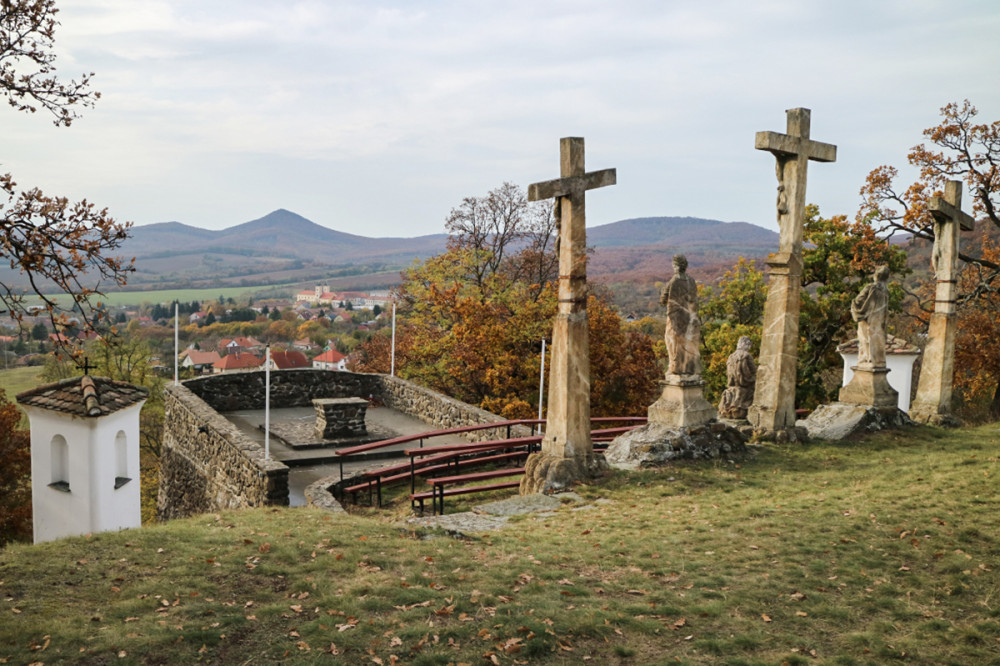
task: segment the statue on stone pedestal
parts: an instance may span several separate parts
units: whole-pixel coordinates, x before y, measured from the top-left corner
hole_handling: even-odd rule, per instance
[[[686,274],[688,263],[684,255],[675,255],[673,259],[674,275],[665,287],[661,295],[660,303],[667,308],[667,319],[665,333],[665,341],[669,358],[668,375],[701,375],[700,342],[700,322],[698,315],[697,285],[694,279]]]
[[[736,351],[730,355],[727,361],[727,387],[722,395],[719,406],[719,417],[736,420],[746,419],[748,408],[752,405],[756,381],[756,365],[750,352],[752,345],[751,339],[746,336],[741,336],[738,341]]]
[[[885,367],[886,363],[885,347],[886,341],[886,332],[885,327],[888,309],[889,293],[887,285],[890,270],[885,266],[880,266],[875,271],[872,283],[867,284],[852,302],[851,307],[852,318],[858,323],[859,356],[858,361],[859,367]]]

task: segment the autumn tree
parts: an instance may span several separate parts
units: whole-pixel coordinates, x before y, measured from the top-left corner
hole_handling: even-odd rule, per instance
[[[509,418],[529,418],[537,412],[541,341],[550,336],[556,310],[554,226],[550,208],[529,206],[519,188],[508,183],[481,198],[468,198],[449,215],[446,225],[451,235],[446,252],[417,263],[402,273],[403,283],[396,292],[399,309],[396,368],[399,375]],[[608,304],[608,297],[590,296],[592,402],[594,414],[644,410],[660,372],[655,362],[650,339],[638,332],[625,331],[617,315]],[[352,368],[385,372],[389,362],[389,336],[383,333],[371,337],[353,353]]]
[[[486,283],[491,276],[503,273],[513,281],[537,286],[532,293],[537,296],[544,284],[554,278],[557,270],[557,259],[553,250],[555,243],[555,220],[550,206],[544,203],[529,203],[524,190],[508,182],[480,197],[466,197],[461,205],[451,211],[445,223],[446,230],[449,234],[448,249],[458,251],[465,259],[468,278],[485,298]]]
[[[805,210],[803,264],[796,397],[796,404],[802,407],[813,407],[830,399],[843,361],[835,351],[838,344],[857,335],[849,304],[869,280],[877,265],[887,265],[896,280],[890,283],[890,312],[900,312],[904,293],[897,280],[908,272],[905,252],[876,235],[871,226],[860,222],[850,223],[844,215],[822,218],[816,205],[808,205]],[[741,259],[733,269],[725,274],[718,285],[704,289],[700,311],[703,319],[703,366],[709,395],[717,397],[725,386],[725,359],[733,352],[738,336],[747,335],[754,341],[754,348],[758,350],[766,291],[763,274],[752,263]]]
[[[46,195],[37,188],[20,190],[11,173],[0,175],[0,230],[3,238],[0,255],[22,274],[24,283],[0,283],[0,305],[10,318],[20,323],[27,312],[28,306],[41,299],[55,329],[67,319],[49,293],[55,290],[70,295],[85,326],[93,329],[102,313],[92,307],[104,284],[123,285],[133,265],[112,255],[126,238],[131,223],[117,223],[107,212],[84,200],[72,203],[66,198]],[[79,81],[61,79],[56,75],[54,36],[57,24],[55,0],[3,0],[0,4],[0,92],[14,109],[28,113],[47,112],[57,127],[67,127],[78,117],[77,109],[91,107],[101,94],[90,89],[91,74],[84,74]]]
[[[991,420],[1000,419],[1000,344],[1000,295],[995,291],[987,291],[982,293],[978,299],[960,304],[958,311],[955,353],[955,384],[968,403],[985,402],[987,411]],[[971,293],[985,280],[983,273],[991,270],[982,262],[969,265],[961,276],[959,287],[962,292]],[[1000,263],[1000,244],[984,236],[981,241],[982,245],[982,257],[986,262]]]
[[[920,170],[917,180],[903,189],[897,186],[898,171],[895,167],[882,165],[869,174],[861,191],[863,202],[858,214],[858,221],[870,225],[879,233],[905,232],[922,239],[933,241],[933,219],[928,209],[929,197],[943,194],[945,180],[959,180],[965,184],[967,206],[970,199],[973,215],[993,228],[994,234],[1000,230],[1000,120],[989,124],[978,124],[974,121],[979,111],[966,99],[962,104],[951,103],[941,108],[941,123],[922,132],[931,145],[921,144],[914,146],[908,156],[909,163]],[[959,296],[960,301],[975,300],[984,295],[995,295],[1000,287],[1000,262],[964,247],[958,256],[962,261],[978,265],[976,285],[970,284]]]
[[[731,270],[726,272],[715,285],[701,287],[699,315],[703,322],[702,333],[703,338],[702,360],[706,399],[716,403],[727,386],[726,365],[729,355],[735,351],[738,339],[743,335],[752,338],[755,357],[759,349],[762,321],[767,291],[766,282],[763,271],[758,269],[755,261],[740,257]]]
[[[19,540],[30,540],[32,532],[32,513],[30,475],[30,440],[28,431],[20,429],[21,413],[17,406],[7,400],[5,391],[0,387],[0,548],[10,541]]]

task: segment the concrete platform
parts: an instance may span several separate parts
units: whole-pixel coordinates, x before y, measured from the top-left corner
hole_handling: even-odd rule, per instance
[[[273,434],[269,439],[270,457],[289,465],[289,499],[291,507],[305,505],[304,490],[308,485],[325,477],[340,474],[340,458],[333,453],[339,449],[363,443],[371,439],[360,439],[356,442],[338,442],[338,446],[295,449],[282,442],[280,438]],[[366,412],[365,423],[370,433],[377,433],[384,439],[420,434],[435,429],[419,419],[387,407],[371,407]],[[404,450],[419,447],[419,442],[409,442],[359,456],[343,463],[344,477],[397,462],[402,459]],[[309,407],[272,409],[270,415],[272,433],[313,426],[316,418],[315,408]],[[263,428],[265,417],[264,410],[241,410],[222,414],[245,434],[263,447],[265,438]],[[464,443],[468,441],[459,435],[447,435],[423,442],[425,447]]]

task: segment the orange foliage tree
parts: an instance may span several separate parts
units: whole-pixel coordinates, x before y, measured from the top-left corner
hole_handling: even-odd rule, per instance
[[[398,375],[509,418],[531,418],[537,411],[542,339],[550,337],[556,308],[552,227],[549,211],[524,205],[522,192],[508,183],[483,198],[468,198],[450,216],[446,227],[453,234],[446,252],[416,264],[402,273],[403,283],[397,290],[398,311],[396,371]],[[594,414],[642,413],[655,396],[659,372],[648,336],[623,330],[622,323],[605,298],[590,296],[592,407]],[[389,336],[382,332],[362,344],[352,355],[353,370],[387,372],[389,363]]]
[[[963,397],[973,402],[981,400],[988,401],[988,413],[993,420],[1000,419],[1000,342],[1000,294],[996,289],[982,292],[977,300],[964,302],[958,310],[956,345],[955,350],[955,384],[963,393]],[[983,272],[990,270],[980,263],[968,266],[961,276],[960,287],[963,293],[970,293],[982,284],[984,279]],[[1000,245],[984,236],[981,241],[982,257],[987,261],[1000,264]]]
[[[933,219],[927,208],[930,197],[943,194],[945,180],[959,180],[964,182],[966,191],[965,202],[970,200],[974,216],[993,227],[995,233],[1000,229],[1000,120],[989,124],[974,123],[979,111],[966,99],[962,104],[951,103],[941,108],[942,122],[923,133],[933,146],[921,144],[914,147],[908,155],[908,162],[919,169],[919,178],[904,190],[896,189],[897,168],[890,166],[880,166],[869,174],[861,191],[863,201],[857,219],[873,227],[879,232],[906,232],[933,242]],[[975,272],[979,280],[974,284],[969,283],[960,296],[961,301],[973,300],[995,292],[1000,274],[1000,262],[964,248],[959,255],[963,261],[981,267]]]

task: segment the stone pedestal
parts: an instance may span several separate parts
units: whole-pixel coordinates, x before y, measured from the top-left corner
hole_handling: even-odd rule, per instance
[[[839,402],[849,404],[874,407],[880,409],[896,409],[898,404],[898,392],[891,387],[887,379],[889,369],[885,367],[873,367],[861,365],[852,367],[854,375],[851,381],[839,391]]]
[[[924,351],[916,394],[909,411],[910,418],[920,423],[930,423],[936,425],[949,425],[954,419],[950,416],[954,370],[954,352],[956,329],[956,314],[952,312],[935,312],[931,316],[928,334],[928,342]]]
[[[754,401],[746,416],[756,430],[768,432],[794,428],[796,419],[795,400],[802,264],[801,256],[795,253],[784,252],[769,255],[767,263],[771,268],[768,281],[768,287]]]
[[[335,399],[316,399],[312,400],[317,416],[315,432],[319,438],[326,439],[332,439],[348,437],[363,437],[367,432],[365,419],[368,401],[361,398],[339,398]]]
[[[704,399],[703,392],[704,383],[699,376],[667,375],[666,379],[660,382],[662,389],[661,397],[648,408],[648,422],[664,424],[674,427],[690,427],[707,423],[716,418],[716,409]]]

